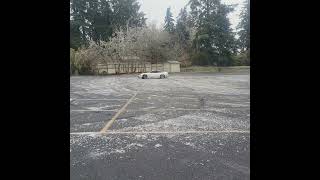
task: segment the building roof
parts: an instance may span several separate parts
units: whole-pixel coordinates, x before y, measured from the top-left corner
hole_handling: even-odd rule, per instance
[[[176,63],[180,64],[180,62],[178,61],[169,61],[167,62],[172,64]]]

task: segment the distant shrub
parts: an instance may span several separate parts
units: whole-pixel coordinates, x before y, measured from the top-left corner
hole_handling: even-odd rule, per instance
[[[192,63],[193,65],[208,66],[208,65],[211,66],[231,66],[233,65],[232,61],[233,62],[232,58],[227,56],[218,56],[217,54],[205,52],[198,52],[200,53],[196,53],[191,56]]]
[[[235,66],[250,66],[250,59],[249,52],[247,51],[242,53],[241,53],[232,57],[233,63],[231,63]]]
[[[191,56],[191,60],[193,65],[201,65],[199,66],[209,65],[210,63],[209,55],[207,53],[203,52],[198,52],[200,53],[196,53]]]

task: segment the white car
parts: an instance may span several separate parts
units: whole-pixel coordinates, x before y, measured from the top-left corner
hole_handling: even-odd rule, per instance
[[[168,72],[154,71],[152,71],[148,73],[143,73],[138,76],[138,77],[143,79],[154,78],[161,78],[159,79],[167,78],[168,76]]]

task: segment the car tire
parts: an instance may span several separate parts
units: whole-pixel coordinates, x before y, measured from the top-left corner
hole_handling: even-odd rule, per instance
[[[164,79],[165,77],[165,75],[161,74],[160,77],[160,79]]]
[[[142,78],[143,79],[147,79],[147,75],[143,75]]]

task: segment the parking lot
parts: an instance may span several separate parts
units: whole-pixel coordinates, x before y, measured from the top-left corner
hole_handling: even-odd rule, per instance
[[[124,180],[143,179],[148,180],[229,179],[250,179],[250,73],[178,73],[172,75],[167,79],[138,79],[136,75],[104,76],[79,76],[71,77],[70,106],[70,179],[93,179]]]

